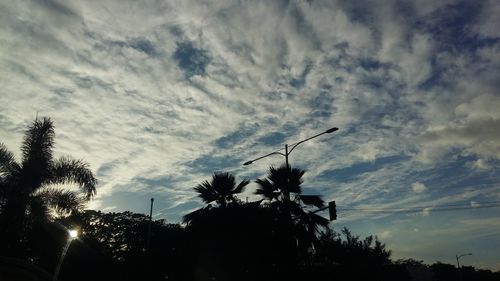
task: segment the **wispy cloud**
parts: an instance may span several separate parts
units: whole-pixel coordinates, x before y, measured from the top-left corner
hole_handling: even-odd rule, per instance
[[[228,171],[250,179],[264,176],[267,166],[281,164],[283,158],[269,158],[244,167],[241,163],[335,126],[341,130],[303,144],[290,157],[291,164],[306,168],[305,186],[344,206],[393,207],[441,204],[474,200],[478,202],[498,193],[498,171],[500,156],[498,69],[500,65],[497,2],[431,1],[368,3],[364,1],[219,1],[210,5],[200,1],[85,1],[0,2],[0,135],[9,148],[17,154],[24,127],[38,114],[54,118],[57,132],[56,154],[68,154],[88,160],[101,182],[93,208],[146,210],[151,196],[156,197],[163,217],[174,220],[201,204],[191,188],[215,171]],[[349,222],[375,217],[367,212],[339,219]],[[243,196],[252,196],[252,184]]]
[[[421,193],[425,191],[428,188],[422,183],[418,182],[414,182],[411,186],[413,192],[417,193]]]

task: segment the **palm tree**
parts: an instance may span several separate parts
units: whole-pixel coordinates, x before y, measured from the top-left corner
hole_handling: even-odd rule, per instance
[[[8,243],[17,244],[22,240],[23,231],[26,225],[36,221],[44,221],[52,219],[54,213],[65,214],[80,210],[86,201],[90,200],[95,195],[97,181],[85,162],[65,157],[54,159],[53,150],[55,134],[53,123],[49,118],[37,119],[29,126],[21,146],[22,158],[20,163],[16,162],[12,153],[8,151],[4,144],[0,143],[0,222]],[[79,192],[63,189],[65,184],[76,184],[79,188]]]
[[[278,222],[285,225],[293,229],[295,242],[300,248],[309,249],[317,239],[317,235],[320,227],[326,227],[329,221],[307,209],[313,206],[321,209],[325,204],[321,197],[316,195],[303,195],[302,190],[303,176],[306,171],[296,168],[292,168],[288,165],[283,165],[277,168],[271,166],[266,179],[257,179],[258,188],[255,193],[264,197],[276,217]]]
[[[186,215],[183,217],[184,222],[191,224],[194,222],[204,218],[209,213],[212,208],[211,202],[215,202],[221,209],[224,209],[232,204],[236,204],[238,200],[235,196],[236,194],[241,193],[249,182],[248,180],[244,180],[237,184],[234,176],[228,173],[214,173],[210,182],[206,180],[199,184],[194,188],[195,190],[206,205],[205,206]]]
[[[195,191],[199,193],[199,195],[206,204],[210,204],[210,203],[215,201],[220,207],[226,207],[230,203],[234,203],[237,201],[235,195],[236,194],[240,193],[244,190],[245,186],[249,184],[249,180],[243,180],[237,186],[234,176],[228,173],[215,173],[212,177],[211,181],[205,181],[195,187]]]
[[[259,179],[255,182],[260,186],[255,193],[263,196],[263,197],[271,202],[276,202],[285,203],[290,201],[290,193],[301,194],[302,175],[304,175],[305,171],[285,165],[283,165],[278,168],[270,167],[268,175],[266,179]]]
[[[306,171],[296,168],[292,168],[287,165],[283,165],[277,168],[270,167],[267,178],[257,180],[258,187],[255,193],[264,197],[264,199],[273,204],[277,205],[277,207],[283,209],[291,204],[298,206],[302,204],[308,207],[314,206],[320,208],[324,207],[324,202],[319,195],[303,195],[301,184],[304,182],[302,178]],[[290,197],[294,194],[293,198]]]

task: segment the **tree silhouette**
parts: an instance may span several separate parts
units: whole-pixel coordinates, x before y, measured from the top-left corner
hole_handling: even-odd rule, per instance
[[[277,168],[271,166],[266,179],[258,179],[256,182],[259,186],[255,193],[264,197],[267,201],[269,205],[281,219],[290,220],[298,226],[299,234],[312,237],[318,233],[319,227],[323,227],[328,225],[328,220],[306,209],[310,207],[323,208],[325,204],[321,197],[316,195],[303,195],[301,184],[304,182],[302,178],[306,171],[296,168],[292,168],[287,165],[283,165]]]
[[[237,185],[234,176],[227,173],[215,173],[209,181],[205,181],[194,188],[206,205],[199,209],[184,216],[188,245],[184,252],[190,253],[189,263],[192,264],[191,277],[195,280],[256,280],[260,274],[269,275],[273,269],[273,265],[283,253],[276,247],[273,218],[269,209],[260,205],[261,201],[246,203],[240,202],[235,195],[243,191],[244,187],[248,185],[249,181],[243,180]]]
[[[195,190],[206,205],[203,207],[184,216],[183,220],[188,224],[203,218],[212,208],[211,202],[215,202],[219,208],[225,208],[233,204],[239,203],[235,195],[242,192],[249,183],[249,180],[244,180],[237,184],[234,176],[228,173],[214,173],[210,181],[206,180],[199,184],[194,188]]]
[[[310,252],[314,249],[314,245],[317,241],[317,236],[319,229],[328,225],[328,220],[308,210],[311,207],[324,207],[324,202],[319,196],[302,194],[302,178],[305,171],[296,168],[292,168],[288,165],[283,165],[277,168],[271,166],[266,178],[257,180],[258,188],[255,193],[262,196],[265,200],[264,206],[268,207],[273,218],[274,216],[276,239],[282,258],[277,264],[281,268],[277,270],[287,279],[293,278],[295,272],[306,264]]]
[[[72,266],[64,266],[61,275],[61,279],[66,280],[164,280],[167,275],[169,280],[176,280],[176,275],[182,275],[184,266],[181,258],[184,253],[181,249],[183,244],[184,230],[179,224],[169,224],[164,220],[155,220],[151,221],[148,215],[130,212],[108,213],[92,210],[86,210],[82,212],[75,213],[57,221],[70,228],[79,228],[80,234],[78,240],[73,242],[73,250],[68,252],[67,264]],[[105,266],[99,265],[100,273],[96,275],[96,270],[89,271],[86,265],[95,259],[100,260]],[[151,222],[151,248],[146,251],[146,233]],[[101,277],[104,272],[107,278]]]
[[[385,245],[376,238],[378,237],[368,236],[363,239],[354,235],[345,227],[338,233],[330,229],[328,229],[320,234],[317,250],[314,253],[312,265],[315,267],[314,274],[331,276],[329,278],[336,277],[333,279],[346,280],[408,280],[406,272],[396,274],[397,268],[391,267],[391,263],[390,259],[391,251],[386,249]],[[315,276],[314,280],[324,279],[319,276]],[[397,275],[396,278],[390,276]]]
[[[0,143],[0,184],[1,208],[0,221],[4,238],[8,242],[3,244],[11,247],[9,251],[22,243],[25,226],[29,226],[34,222],[41,222],[52,219],[54,213],[69,213],[81,209],[86,201],[91,199],[95,193],[97,181],[85,162],[65,157],[54,159],[53,150],[55,134],[53,123],[49,118],[35,119],[28,129],[21,146],[22,158],[20,163],[16,162],[13,155],[4,145]],[[79,192],[63,189],[64,184],[75,184],[79,186]]]
[[[235,194],[241,193],[245,187],[245,186],[249,184],[249,180],[243,180],[237,186],[234,176],[228,173],[215,173],[212,177],[211,181],[205,181],[198,185],[194,188],[205,203],[208,204],[215,201],[220,207],[226,207],[230,203],[236,202]]]

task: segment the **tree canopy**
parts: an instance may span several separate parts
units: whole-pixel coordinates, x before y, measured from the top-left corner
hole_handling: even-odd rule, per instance
[[[97,180],[89,168],[87,163],[81,160],[76,160],[66,156],[56,159],[53,155],[55,132],[53,122],[48,118],[34,120],[28,127],[21,145],[21,161],[17,162],[12,154],[4,144],[0,143],[0,223],[3,227],[0,232],[5,242],[1,250],[13,254],[20,254],[22,249],[20,244],[25,242],[31,226],[41,223],[47,220],[53,220],[55,214],[69,214],[83,209],[85,202],[91,199],[96,193]],[[72,184],[79,187],[78,191],[66,189],[66,184]]]

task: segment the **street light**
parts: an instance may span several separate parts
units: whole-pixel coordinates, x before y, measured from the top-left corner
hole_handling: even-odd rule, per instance
[[[151,235],[152,219],[152,215],[154,200],[154,198],[151,198],[150,201],[151,203],[150,208],[149,221],[147,237],[146,246],[146,251],[150,252]]]
[[[323,132],[313,136],[300,141],[296,143],[291,146],[290,151],[288,145],[289,144],[285,144],[285,153],[282,153],[278,151],[273,152],[268,154],[243,163],[244,166],[249,165],[256,161],[272,155],[281,155],[285,157],[286,159],[286,165],[289,166],[288,159],[288,157],[291,153],[298,145],[317,137],[322,136],[320,135],[332,133],[338,130],[338,128],[337,127],[333,127]]]
[[[286,159],[286,166],[289,167],[288,157],[291,153],[298,145],[317,137],[322,136],[320,135],[332,133],[338,130],[338,128],[337,127],[333,127],[323,132],[313,136],[300,141],[296,143],[291,146],[290,151],[288,145],[289,144],[285,144],[285,153],[282,153],[278,151],[273,152],[265,155],[243,163],[244,166],[249,165],[256,161],[272,155],[281,155],[285,157]],[[331,202],[329,202],[328,206],[319,209],[313,212],[314,213],[327,209],[329,209],[330,219],[331,220],[337,220],[335,200]],[[286,195],[288,199],[289,193],[284,194]]]
[[[55,270],[53,277],[53,281],[57,281],[62,264],[62,263],[70,245],[73,240],[77,239],[78,235],[78,231],[74,229],[68,230],[68,232],[69,236],[65,246],[62,251],[61,256]]]
[[[457,265],[457,266],[460,270],[460,265],[459,260],[461,257],[468,256],[472,255],[472,253],[465,253],[467,254],[456,255]]]

